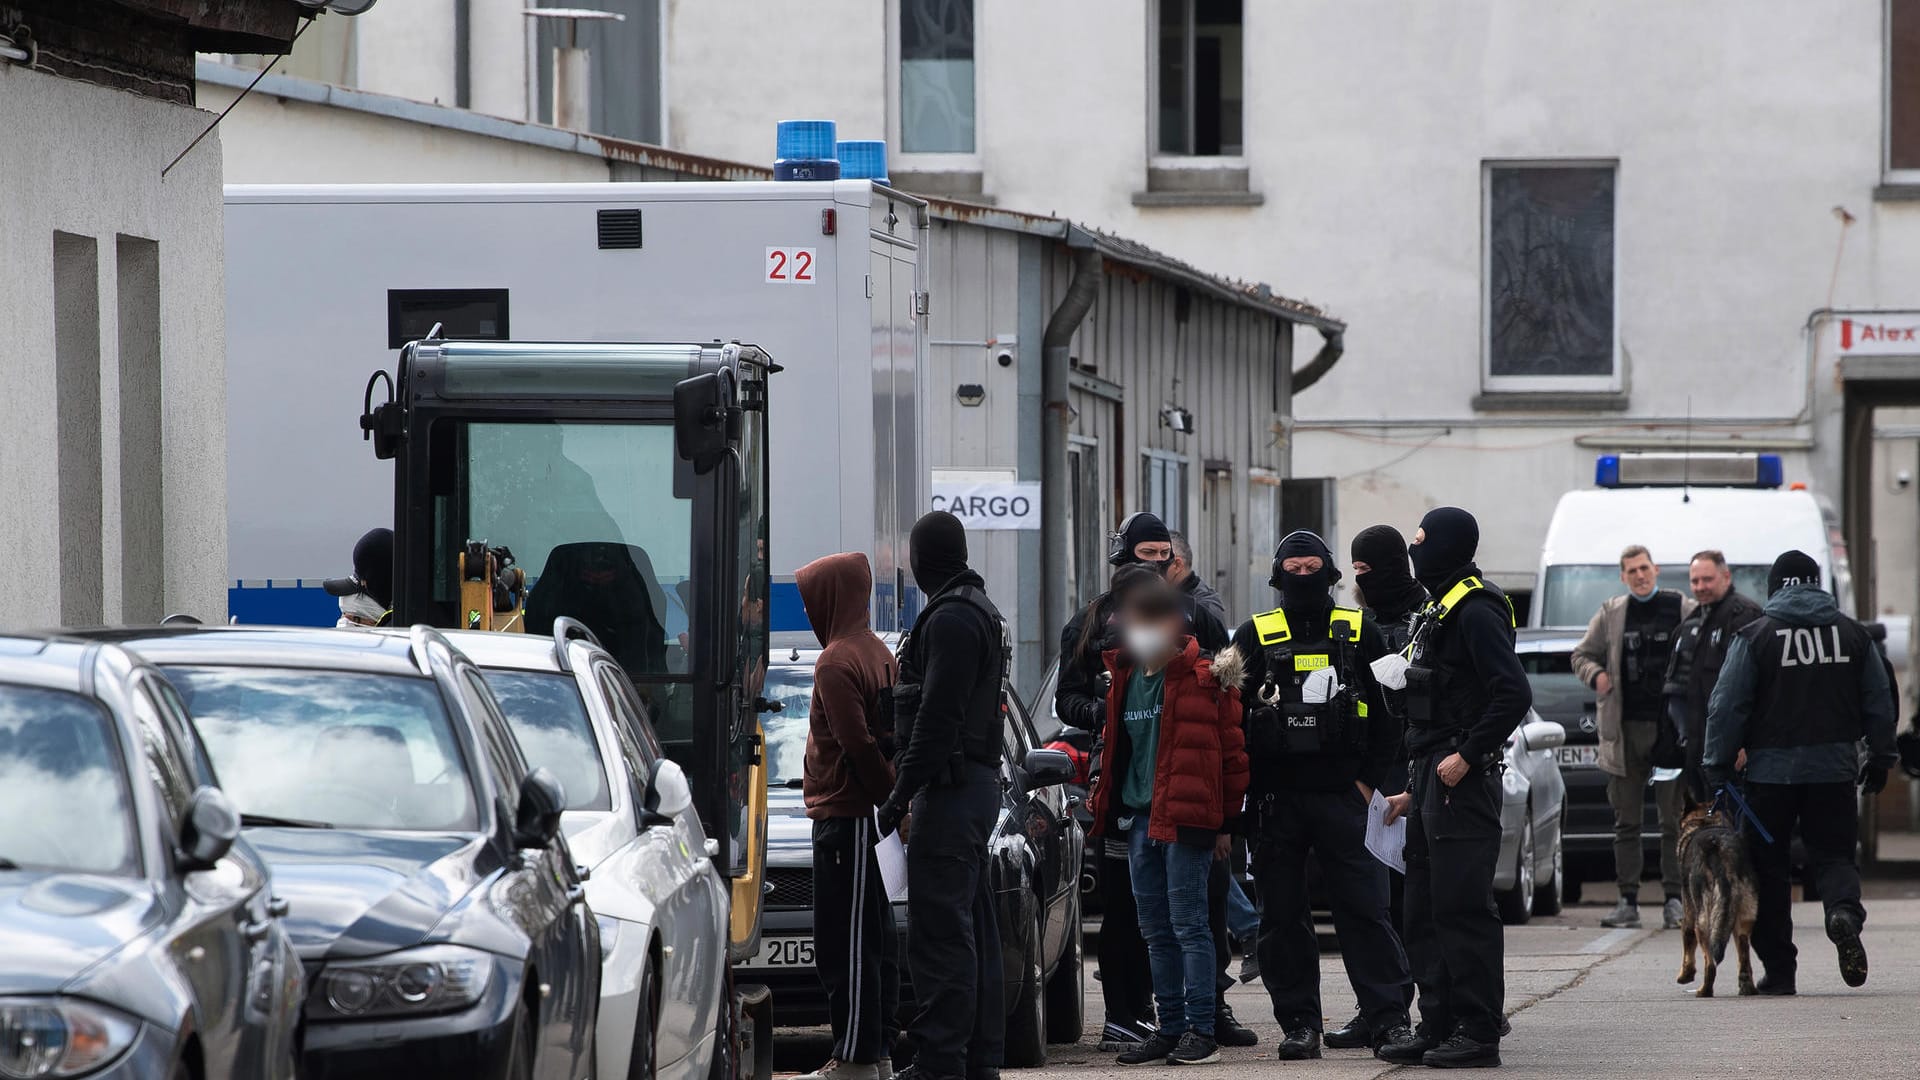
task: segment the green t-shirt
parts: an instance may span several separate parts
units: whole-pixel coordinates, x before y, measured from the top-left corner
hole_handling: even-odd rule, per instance
[[[1164,670],[1148,676],[1143,669],[1136,669],[1129,678],[1123,702],[1122,722],[1130,741],[1130,756],[1120,792],[1122,805],[1130,810],[1145,811],[1150,809],[1153,791],[1159,723],[1164,694]]]

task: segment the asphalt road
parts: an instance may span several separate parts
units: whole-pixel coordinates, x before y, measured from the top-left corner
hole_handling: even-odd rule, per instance
[[[1673,982],[1681,956],[1678,931],[1609,931],[1598,926],[1613,898],[1592,889],[1587,902],[1558,917],[1507,930],[1507,1006],[1515,1031],[1502,1045],[1503,1075],[1560,1078],[1803,1077],[1920,1077],[1920,880],[1872,883],[1866,936],[1872,975],[1862,990],[1844,987],[1814,903],[1795,907],[1796,942],[1801,951],[1797,998],[1698,998]],[[1421,1074],[1421,1068],[1394,1069],[1359,1051],[1327,1051],[1323,1061],[1297,1064],[1273,1060],[1271,1048],[1279,1033],[1258,982],[1229,992],[1237,1016],[1261,1035],[1260,1047],[1224,1051],[1220,1064],[1181,1070],[1181,1080],[1243,1075],[1253,1068],[1301,1068],[1331,1080]],[[1092,1036],[1077,1045],[1052,1047],[1048,1068],[1007,1074],[1033,1078],[1138,1075],[1148,1070],[1121,1068],[1094,1047]],[[809,1069],[825,1052],[827,1040],[819,1031],[782,1031],[776,1041],[777,1069]],[[1328,1026],[1336,1026],[1352,1015],[1354,999],[1335,955],[1321,962]],[[1089,1029],[1098,1031],[1098,984],[1088,974]],[[1729,996],[1737,988],[1730,954],[1717,990]]]

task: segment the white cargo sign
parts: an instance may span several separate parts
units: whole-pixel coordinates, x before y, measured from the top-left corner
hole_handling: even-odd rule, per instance
[[[943,478],[936,475],[932,484],[931,509],[952,512],[969,530],[1038,530],[1041,526],[1041,484],[1037,482],[995,481],[969,481]]]
[[[1920,356],[1920,312],[1861,314],[1836,317],[1829,320],[1836,354],[1840,356]]]

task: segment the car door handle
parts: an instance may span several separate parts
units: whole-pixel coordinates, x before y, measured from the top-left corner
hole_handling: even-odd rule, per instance
[[[243,924],[241,931],[244,938],[251,942],[256,942],[264,939],[270,934],[274,924],[271,917],[257,921]]]
[[[269,916],[276,918],[284,918],[289,912],[290,906],[287,900],[277,897],[273,897],[269,899],[268,912]]]
[[[566,897],[568,906],[576,906],[582,904],[585,900],[585,890],[583,886],[579,885],[574,885],[568,888]]]

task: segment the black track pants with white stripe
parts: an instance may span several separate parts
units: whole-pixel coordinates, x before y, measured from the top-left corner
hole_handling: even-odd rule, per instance
[[[871,817],[818,819],[812,825],[815,962],[827,995],[833,1035],[833,1056],[841,1061],[864,1064],[878,1062],[898,1033],[899,967],[895,924],[873,849],[877,836]]]

